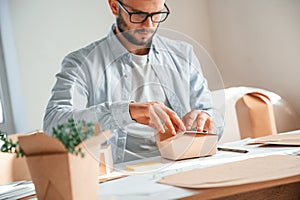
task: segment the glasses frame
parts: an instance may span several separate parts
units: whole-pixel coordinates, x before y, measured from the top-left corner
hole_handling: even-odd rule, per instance
[[[117,0],[118,3],[122,10],[129,15],[130,22],[132,23],[139,24],[144,23],[150,16],[151,21],[154,23],[159,23],[163,22],[167,19],[169,14],[170,14],[170,11],[167,5],[164,2],[164,6],[167,10],[168,11],[152,12],[154,13],[142,12],[143,11],[131,12],[129,11],[125,8],[123,3],[119,0]],[[145,15],[145,19],[140,22],[134,21],[132,19],[132,15],[134,15],[135,14],[141,15]],[[157,21],[153,20],[153,16],[160,14],[166,14],[165,18],[163,20]],[[127,6],[126,4],[125,6]]]

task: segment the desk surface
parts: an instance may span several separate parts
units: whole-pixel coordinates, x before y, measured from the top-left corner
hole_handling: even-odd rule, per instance
[[[126,165],[130,164],[134,164],[142,162],[157,162],[164,163],[158,169],[154,169],[143,172],[136,172],[127,177],[99,184],[99,199],[162,199],[176,199],[183,198],[194,199],[221,198],[226,196],[230,196],[269,188],[273,188],[280,185],[284,185],[296,183],[293,187],[299,188],[300,184],[300,176],[291,177],[277,180],[229,187],[206,189],[188,189],[156,183],[164,176],[188,170],[222,164],[245,159],[253,157],[270,155],[275,154],[286,154],[300,150],[299,147],[278,147],[273,146],[265,147],[257,147],[260,145],[244,145],[249,141],[245,140],[235,142],[222,145],[226,147],[227,146],[246,149],[250,152],[246,153],[242,153],[219,151],[215,155],[208,157],[192,159],[174,162],[157,157],[140,160],[116,165],[115,168],[120,171],[124,170]]]

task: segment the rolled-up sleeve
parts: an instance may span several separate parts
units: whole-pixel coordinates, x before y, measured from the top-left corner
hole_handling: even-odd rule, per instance
[[[87,68],[82,67],[81,61],[85,59],[79,53],[74,53],[69,55],[63,60],[61,72],[56,75],[56,82],[52,90],[52,94],[47,106],[44,118],[43,130],[47,133],[52,134],[52,130],[60,124],[67,122],[67,120],[72,118],[76,121],[84,121],[93,123],[100,122],[101,128],[103,130],[119,128],[134,122],[131,118],[129,112],[129,105],[130,101],[111,102],[107,101],[97,103],[96,105],[89,102],[91,96],[95,96],[94,91],[94,84],[89,76],[90,73]],[[107,93],[101,93],[101,95],[107,96]]]

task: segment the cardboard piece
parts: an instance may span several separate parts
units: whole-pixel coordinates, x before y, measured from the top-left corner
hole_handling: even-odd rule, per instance
[[[241,139],[248,138],[248,137],[253,138],[269,135],[276,134],[277,132],[274,114],[273,106],[270,100],[267,96],[262,93],[256,92],[252,92],[244,95],[237,101],[235,107],[236,107],[236,111]]]
[[[154,170],[159,168],[163,166],[163,164],[159,162],[143,162],[141,163],[129,165],[126,165],[126,170],[129,171],[142,171],[142,172],[150,170]]]
[[[192,133],[180,133],[174,136],[167,131],[163,134],[156,134],[156,142],[159,150],[162,157],[173,160],[178,160],[191,158],[207,156],[214,155],[216,152],[218,138],[216,134],[208,133],[209,134],[196,133],[198,134]]]
[[[108,140],[114,136],[114,134],[110,133],[112,132],[108,130],[103,132],[98,132],[91,138],[86,140],[82,143],[78,145],[78,149],[80,146],[81,148],[86,150],[91,156],[95,158],[95,160],[99,160],[99,158],[101,150],[101,144]]]
[[[257,157],[248,159],[205,168],[188,171],[164,177],[164,178],[159,181],[159,183],[167,184],[175,186],[190,188],[209,188],[224,187],[268,181],[280,179],[295,176],[300,175],[300,156],[282,155],[271,155],[264,157]]]
[[[44,133],[39,132],[24,136],[18,138],[21,148],[25,151],[27,164],[34,184],[36,189],[38,199],[62,199],[66,200],[87,199],[97,199],[98,191],[98,184],[99,162],[94,158],[92,150],[97,148],[93,147],[90,148],[88,144],[97,144],[98,148],[100,148],[100,144],[105,141],[103,136],[99,135],[88,139],[79,145],[80,148],[84,146],[83,151],[85,151],[85,156],[83,159],[80,155],[76,156],[69,153],[61,142],[54,138]]]
[[[111,173],[113,170],[113,161],[111,145],[103,145],[105,146],[101,146],[100,153],[100,166],[99,175],[102,175]]]
[[[31,180],[30,173],[26,163],[26,161],[24,157],[16,157],[16,154],[12,153],[10,153],[0,152],[0,164],[1,168],[0,173],[0,184],[5,184],[11,182],[23,180]],[[9,135],[8,138],[15,142],[19,141],[18,140],[18,137],[22,135],[23,134],[12,134],[14,135]]]
[[[98,177],[99,181],[99,183],[102,183],[113,180],[126,177],[129,175],[121,172],[115,171],[112,172],[108,174],[105,174],[101,175]]]
[[[258,138],[255,139],[248,143],[249,144],[262,144],[279,145],[297,146],[300,146],[300,131],[298,132],[291,133],[285,134],[281,134],[266,136]]]

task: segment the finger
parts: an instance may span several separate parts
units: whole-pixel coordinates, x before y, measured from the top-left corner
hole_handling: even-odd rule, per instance
[[[165,124],[165,127],[171,131],[172,135],[176,135],[176,132],[171,120],[170,119],[170,118],[163,108],[159,105],[155,105],[157,106],[154,106],[154,110],[155,112],[163,123]]]
[[[186,130],[185,126],[183,122],[179,117],[176,112],[175,112],[171,109],[165,106],[163,108],[166,113],[167,113],[168,117],[170,120],[170,125],[172,125],[174,132],[172,133],[176,134],[176,132],[181,132]]]
[[[187,130],[191,130],[193,127],[193,123],[194,125],[198,115],[198,112],[195,112],[193,111],[189,113],[185,116],[184,115],[184,119],[183,121],[185,125]]]
[[[198,116],[196,121],[197,123],[197,131],[202,132],[204,131],[204,127],[207,131],[208,130],[210,122],[210,117],[205,113],[201,112]]]
[[[214,124],[212,118],[209,118],[209,120],[207,120],[206,124],[204,126],[204,130],[208,131],[209,132],[214,132],[215,129]]]
[[[169,117],[168,117],[165,122],[165,124],[166,128],[171,130],[171,134],[174,135],[176,135],[176,132],[172,122],[171,121]]]
[[[177,112],[175,112],[172,110],[168,108],[167,107],[166,111],[173,125],[176,130],[177,131],[182,132],[180,131],[184,131],[186,130],[185,126],[183,122],[176,113]]]
[[[155,110],[156,109],[151,108],[149,112],[150,120],[150,121],[149,125],[155,129],[160,133],[165,133],[165,130],[162,124],[160,119]]]

